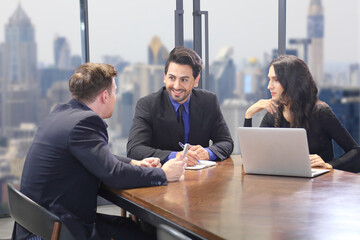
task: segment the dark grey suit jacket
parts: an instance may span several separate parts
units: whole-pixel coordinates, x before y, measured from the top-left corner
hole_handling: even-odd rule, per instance
[[[96,231],[96,217],[97,195],[101,182],[112,188],[119,189],[163,185],[167,184],[165,173],[159,168],[146,168],[129,165],[131,159],[114,155],[110,152],[108,142],[107,125],[103,119],[84,104],[72,99],[69,103],[58,105],[40,125],[26,158],[22,175],[20,191],[33,200],[60,217],[72,233],[76,239],[90,239]],[[15,239],[24,239],[30,234],[17,224],[14,233]]]
[[[177,127],[177,119],[176,114],[165,87],[164,87],[157,92],[140,99],[137,103],[135,114],[129,136],[127,147],[127,153],[129,158],[140,159],[151,156],[157,157],[163,160],[173,151],[181,151],[181,148],[177,142],[182,141],[181,136],[181,129]],[[205,148],[206,146],[221,160],[228,158],[232,152],[233,148],[233,142],[227,126],[222,114],[220,108],[216,95],[211,92],[199,89],[193,89],[190,101],[190,130],[188,142],[192,145],[200,145]],[[209,147],[209,140],[212,140],[213,144]]]

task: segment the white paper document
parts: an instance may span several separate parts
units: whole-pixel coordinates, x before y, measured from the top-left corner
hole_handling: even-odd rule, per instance
[[[198,165],[191,166],[187,166],[186,169],[189,170],[197,170],[213,166],[216,166],[216,162],[212,161],[203,160],[199,160],[200,163],[196,164]]]

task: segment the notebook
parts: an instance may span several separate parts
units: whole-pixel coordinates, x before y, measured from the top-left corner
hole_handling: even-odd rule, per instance
[[[238,136],[245,173],[288,176],[307,177],[314,177],[329,171],[329,169],[317,169],[311,168],[310,163],[309,153],[306,133],[305,129],[299,128],[270,128],[248,127],[238,127]]]
[[[216,166],[216,162],[212,161],[203,160],[199,160],[199,163],[197,165],[191,166],[187,166],[186,169],[189,170],[197,170],[213,166]]]

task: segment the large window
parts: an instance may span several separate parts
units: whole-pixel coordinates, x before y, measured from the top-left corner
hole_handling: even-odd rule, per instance
[[[136,102],[139,98],[156,91],[159,90],[163,83],[163,74],[164,64],[168,54],[174,46],[174,19],[175,1],[165,1],[161,0],[147,1],[127,1],[105,0],[103,1],[89,1],[89,13],[90,57],[91,61],[98,62],[106,62],[114,65],[118,72],[118,101],[112,118],[108,120],[109,126],[109,131],[113,152],[122,155],[126,155],[126,149],[127,137],[131,126]]]
[[[359,120],[360,100],[360,83],[359,26],[360,18],[358,1],[354,0],[339,2],[335,0],[311,1],[305,1],[287,0],[287,33],[288,47],[289,51],[294,51],[307,62],[318,86],[319,90],[319,98],[329,104],[344,126],[358,143],[360,139]],[[335,144],[335,155],[338,156],[343,153],[342,149]]]
[[[5,203],[7,198],[5,191],[7,181],[11,181],[15,184],[19,183],[23,165],[26,154],[38,125],[56,103],[69,101],[70,97],[67,84],[68,78],[76,67],[81,64],[80,55],[81,51],[80,32],[80,14],[78,2],[72,0],[56,1],[35,0],[29,1],[21,1],[3,0],[0,4],[0,216],[8,211]]]
[[[54,1],[37,0],[25,1],[1,0],[0,5],[0,186],[4,190],[6,181],[19,181],[25,156],[37,126],[56,103],[69,101],[70,97],[67,87],[68,78],[81,63],[81,46],[79,1],[70,0]],[[127,138],[132,121],[136,101],[141,97],[158,90],[163,84],[164,64],[169,52],[175,45],[174,16],[177,1],[161,0],[142,0],[130,1],[108,0],[99,1],[88,0],[90,60],[94,62],[106,62],[114,65],[118,71],[118,101],[112,118],[108,121],[111,146],[114,153],[125,155]],[[243,124],[245,110],[258,99],[270,97],[267,87],[267,74],[270,60],[277,55],[278,41],[278,0],[209,1],[203,0],[200,4],[201,11],[208,11],[209,23],[209,90],[216,92],[224,115],[235,143],[234,153],[240,153],[235,129]],[[359,144],[360,63],[359,30],[360,26],[359,5],[357,0],[340,1],[336,0],[288,0],[286,11],[286,45],[287,53],[297,55],[308,62],[320,88],[320,98],[328,103]],[[193,0],[184,0],[184,44],[190,48],[193,44]],[[253,120],[254,125],[259,125],[264,111]],[[0,215],[6,210],[5,203],[0,204]],[[341,154],[340,148],[336,148],[336,155]],[[0,195],[0,200],[4,202],[6,198]],[[322,5],[310,7],[311,3]],[[204,48],[201,56],[205,58]],[[203,42],[205,44],[203,27]]]

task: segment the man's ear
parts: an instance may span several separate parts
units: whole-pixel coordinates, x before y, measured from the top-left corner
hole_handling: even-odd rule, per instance
[[[101,94],[101,99],[102,103],[107,103],[109,98],[109,94],[107,90],[106,89],[102,91]]]
[[[164,79],[163,81],[166,85],[166,74],[164,72]]]
[[[200,74],[196,77],[194,87],[198,87],[200,76]]]

